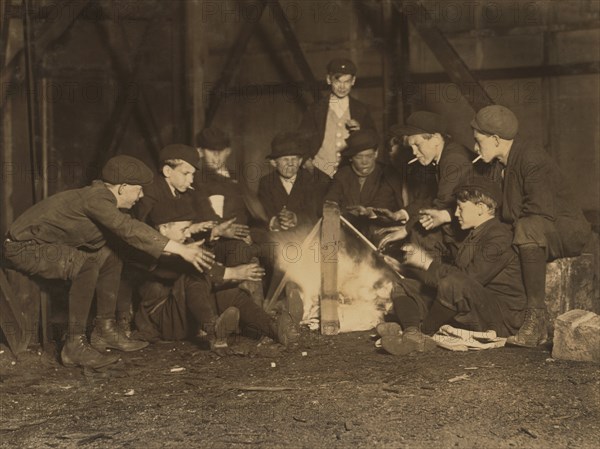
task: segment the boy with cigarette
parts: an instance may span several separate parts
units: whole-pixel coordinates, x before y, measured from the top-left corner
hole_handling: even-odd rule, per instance
[[[455,215],[462,229],[471,231],[460,244],[453,265],[436,261],[418,244],[406,244],[403,248],[406,252],[406,264],[415,268],[420,280],[406,279],[399,282],[391,294],[395,311],[404,333],[382,337],[382,346],[387,352],[397,355],[431,351],[436,345],[431,337],[442,325],[457,321],[460,327],[479,332],[493,330],[499,337],[507,337],[514,334],[523,322],[526,299],[521,277],[519,258],[512,246],[512,231],[495,217],[496,209],[502,204],[502,193],[499,185],[486,177],[475,176],[455,189],[456,199]]]
[[[503,184],[503,203],[500,216],[503,221],[511,225],[514,231],[513,243],[518,249],[527,297],[527,311],[523,325],[517,334],[506,342],[518,346],[534,347],[545,342],[547,335],[545,297],[546,262],[562,257],[568,257],[580,255],[584,246],[590,239],[591,227],[585,218],[570,187],[566,182],[557,165],[542,149],[523,140],[518,134],[518,121],[514,113],[504,106],[494,105],[481,109],[471,122],[476,143],[474,148],[486,164],[494,163],[495,175]]]

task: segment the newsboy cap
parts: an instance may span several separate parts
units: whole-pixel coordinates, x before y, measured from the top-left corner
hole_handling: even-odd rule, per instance
[[[444,134],[447,132],[447,124],[445,119],[441,115],[427,111],[418,111],[411,114],[407,119],[405,124],[399,124],[393,125],[390,129],[390,133],[396,137],[416,135],[419,134],[433,134],[437,133]]]
[[[146,185],[152,183],[154,175],[150,168],[139,159],[125,155],[118,155],[108,160],[102,170],[102,180],[108,183],[116,185],[120,184],[141,185]]]
[[[518,132],[518,120],[514,113],[509,109],[500,105],[490,105],[479,110],[471,122],[471,127],[479,132],[490,135],[496,135],[501,138],[506,140],[510,140],[514,139]]]
[[[488,177],[479,175],[474,175],[462,181],[454,190],[455,197],[459,192],[476,190],[484,195],[494,200],[499,207],[502,203],[503,193],[499,182],[494,181]]]
[[[184,161],[190,164],[194,167],[198,169],[200,168],[200,158],[198,152],[195,148],[188,145],[180,144],[170,144],[161,149],[159,153],[159,158],[161,162],[172,159],[179,159]]]
[[[349,158],[363,151],[369,149],[378,150],[379,140],[377,133],[369,128],[365,130],[359,130],[352,132],[346,140],[347,147],[342,151],[342,155]]]
[[[156,226],[167,223],[185,221],[193,221],[196,219],[196,215],[191,205],[188,201],[177,201],[170,200],[166,201],[158,201],[153,207],[148,216],[150,222]]]
[[[230,147],[230,139],[228,135],[223,131],[219,128],[215,127],[210,127],[204,129],[198,133],[196,140],[198,146],[205,149],[216,151],[220,151],[226,148]]]
[[[305,147],[308,143],[302,134],[298,132],[280,132],[273,138],[271,145],[271,153],[266,157],[270,159],[276,159],[280,157],[296,155],[299,156],[303,156],[305,152]]]
[[[355,76],[357,72],[357,68],[355,64],[351,60],[344,58],[337,58],[330,61],[327,66],[327,71],[329,75],[350,75]]]

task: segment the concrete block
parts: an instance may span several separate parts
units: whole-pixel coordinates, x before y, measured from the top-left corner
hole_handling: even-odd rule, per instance
[[[549,321],[549,332],[552,333],[555,319],[560,315],[570,310],[579,309],[600,313],[600,306],[597,289],[593,255],[583,253],[582,256],[557,259],[547,265],[546,284],[546,303]]]
[[[585,361],[600,363],[600,316],[592,312],[576,309],[560,315],[555,322],[555,328],[554,341],[552,353],[553,358],[566,360]]]

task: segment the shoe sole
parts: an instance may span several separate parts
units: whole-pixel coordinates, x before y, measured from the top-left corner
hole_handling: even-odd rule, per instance
[[[97,365],[86,365],[81,363],[77,363],[70,360],[65,360],[65,358],[61,353],[61,361],[63,365],[64,366],[70,368],[74,367],[78,367],[78,366],[86,368],[99,369],[113,364],[119,361],[121,357],[117,357],[115,360],[108,361],[105,363]]]
[[[91,341],[90,344],[93,348],[100,352],[104,352],[108,349],[112,349],[117,350],[124,352],[134,352],[142,349],[148,346],[151,343],[143,341],[140,341],[141,344],[136,347],[127,349],[122,348],[115,345],[111,345],[103,342]]]
[[[393,336],[402,335],[402,330],[401,326],[397,323],[391,322],[384,322],[386,323],[381,323],[376,326],[376,330],[377,334],[381,337],[388,336]]]
[[[239,324],[239,310],[234,307],[228,307],[217,319],[215,325],[215,334],[218,339],[225,339],[232,333],[236,332],[238,328]]]

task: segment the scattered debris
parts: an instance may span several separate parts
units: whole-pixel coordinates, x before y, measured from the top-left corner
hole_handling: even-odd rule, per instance
[[[177,373],[182,372],[186,370],[187,369],[183,367],[179,367],[177,366],[170,369],[171,374],[172,373]]]
[[[466,367],[463,369],[468,370],[476,370],[480,368],[476,366],[472,366],[474,367]]]
[[[519,430],[520,431],[530,436],[535,439],[539,438],[538,437],[538,435],[532,431],[524,427],[520,427]]]
[[[353,426],[352,422],[350,421],[345,421],[344,426],[346,430],[347,431],[348,431],[352,430]]]
[[[133,389],[131,389],[127,391],[123,394],[126,396],[133,396],[135,394],[135,390]]]
[[[305,351],[300,354],[304,357],[305,357],[309,354]]]
[[[293,420],[304,423],[308,422],[306,421],[308,420],[299,417],[293,416]]]
[[[550,363],[556,362],[556,359],[552,358],[547,358],[546,357],[545,362]]]
[[[258,391],[262,392],[264,391],[268,392],[283,391],[287,391],[296,390],[296,388],[292,387],[285,387],[275,386],[271,387],[267,386],[238,386],[232,388],[237,390],[244,391]]]
[[[275,368],[276,367],[276,363],[275,362],[271,362],[270,366],[272,367],[270,368]]]
[[[464,375],[457,376],[450,379],[447,381],[450,383],[456,382],[462,380],[469,380],[470,376],[467,374],[462,374]]]

